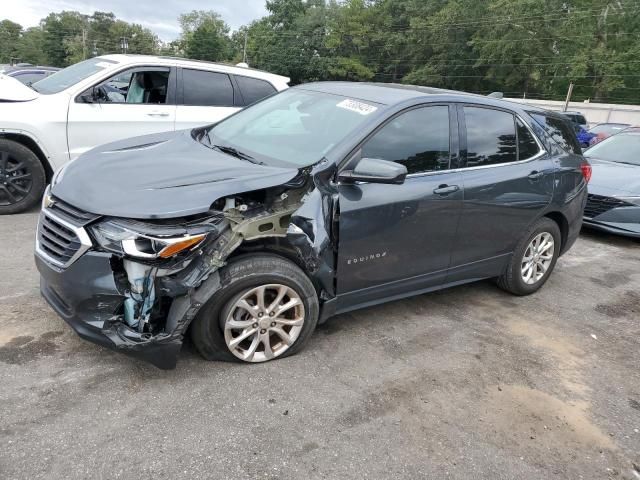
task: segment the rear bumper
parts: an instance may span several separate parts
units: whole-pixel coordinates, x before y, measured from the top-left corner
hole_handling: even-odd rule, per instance
[[[122,323],[112,322],[113,318],[121,308],[125,297],[116,284],[110,262],[110,254],[90,251],[83,255],[65,270],[53,266],[35,254],[36,265],[41,275],[40,288],[42,295],[56,313],[68,323],[80,337],[94,343],[149,362],[161,369],[175,368],[178,354],[182,343],[182,336],[168,336],[158,339],[138,338],[122,335]]]

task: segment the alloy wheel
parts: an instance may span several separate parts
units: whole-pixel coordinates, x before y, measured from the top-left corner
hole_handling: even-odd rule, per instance
[[[527,247],[521,262],[521,273],[522,279],[526,284],[533,285],[542,279],[553,261],[555,246],[554,237],[546,231],[535,236]]]
[[[229,310],[223,324],[225,342],[231,353],[243,361],[256,363],[268,361],[281,355],[293,345],[301,333],[305,319],[305,311],[303,302],[298,293],[290,287],[279,284],[267,284],[246,291],[239,296]]]
[[[28,196],[32,187],[32,176],[25,162],[18,160],[13,157],[7,151],[0,151],[0,206],[13,205],[21,201]]]

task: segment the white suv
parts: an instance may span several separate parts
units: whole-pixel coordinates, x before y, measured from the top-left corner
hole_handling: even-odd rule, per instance
[[[130,55],[107,55],[83,61],[60,71],[28,87],[13,79],[0,74],[0,214],[16,213],[28,209],[39,200],[53,172],[64,164],[97,145],[138,135],[190,128],[219,121],[245,106],[288,87],[289,78],[252,69],[205,62],[163,57]]]

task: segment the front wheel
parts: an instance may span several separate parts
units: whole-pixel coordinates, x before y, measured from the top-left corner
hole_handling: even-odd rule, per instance
[[[203,357],[209,360],[221,360],[259,363],[291,355],[299,351],[309,339],[317,324],[319,308],[316,292],[310,280],[297,265],[281,257],[274,255],[260,254],[241,257],[231,262],[220,271],[221,287],[203,307],[191,328],[191,337],[196,347]]]
[[[522,296],[532,294],[542,287],[555,267],[561,246],[561,235],[558,225],[552,220],[548,218],[541,218],[528,230],[519,243],[504,274],[498,278],[498,286],[503,289],[513,294]]]
[[[36,204],[42,197],[46,184],[46,178],[45,171],[38,157],[27,147],[11,140],[0,139],[0,215],[19,213],[27,210]]]

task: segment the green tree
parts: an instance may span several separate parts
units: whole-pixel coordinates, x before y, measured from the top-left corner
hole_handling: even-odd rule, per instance
[[[14,22],[5,19],[0,22],[0,63],[10,63],[13,58],[17,56],[17,46],[22,30],[22,26]]]
[[[189,13],[180,15],[179,20],[182,30],[181,40],[182,48],[186,57],[195,59],[215,61],[228,60],[231,54],[231,48],[229,36],[229,27],[221,18],[219,14],[213,11],[197,11],[195,10]]]

